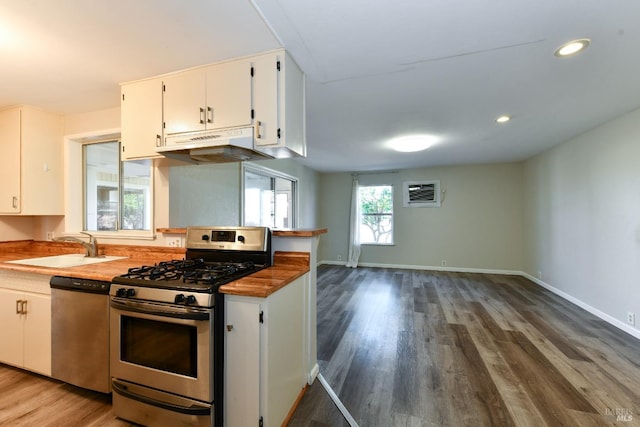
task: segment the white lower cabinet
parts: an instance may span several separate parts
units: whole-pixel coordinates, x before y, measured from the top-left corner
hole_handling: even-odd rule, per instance
[[[304,370],[304,286],[308,273],[265,298],[248,297],[232,295],[225,296],[225,382],[224,425],[228,427],[258,426],[261,420],[264,427],[281,426],[306,384],[307,376]]]
[[[0,362],[37,372],[49,376],[51,375],[51,299],[50,295],[31,293],[8,289],[0,289],[0,343]]]

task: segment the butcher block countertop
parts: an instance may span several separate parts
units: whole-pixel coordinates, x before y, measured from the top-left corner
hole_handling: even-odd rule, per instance
[[[224,285],[220,287],[220,292],[227,294],[258,297],[266,297],[300,277],[309,271],[310,259],[309,253],[303,252],[276,252],[274,255],[273,266],[259,271],[249,276],[244,277]]]
[[[64,268],[41,267],[6,262],[17,260],[66,254],[83,253],[84,249],[80,245],[70,242],[52,242],[25,240],[23,241],[0,242],[0,269],[53,276],[57,275],[106,281],[111,281],[113,277],[126,273],[128,269],[174,259],[182,259],[185,255],[185,249],[168,247],[100,244],[99,255],[121,256],[126,258],[87,265]],[[302,252],[275,252],[273,266],[221,287],[221,291],[225,293],[247,296],[266,297],[309,271],[309,254]]]

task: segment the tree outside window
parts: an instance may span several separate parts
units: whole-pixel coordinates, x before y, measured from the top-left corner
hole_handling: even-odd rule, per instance
[[[361,212],[360,243],[365,244],[393,244],[393,190],[391,185],[382,185],[380,186],[360,186],[359,193]]]

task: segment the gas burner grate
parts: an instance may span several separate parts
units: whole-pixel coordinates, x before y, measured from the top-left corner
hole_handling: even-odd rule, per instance
[[[241,262],[207,262],[200,258],[195,259],[173,260],[160,262],[151,266],[145,266],[130,268],[127,273],[121,276],[123,278],[144,280],[147,281],[181,281],[186,284],[209,285],[221,284],[250,273],[256,269],[255,263],[251,261]]]
[[[144,265],[140,267],[130,268],[127,273],[122,276],[126,278],[147,280],[156,281],[170,281],[182,279],[184,272],[199,268],[205,265],[204,259],[185,259],[183,260],[173,260],[160,262],[152,266]]]
[[[183,280],[185,283],[204,284],[218,284],[227,281],[231,279],[243,276],[246,272],[250,272],[255,269],[255,264],[252,262],[234,263],[220,262],[211,262],[188,271],[184,272]]]

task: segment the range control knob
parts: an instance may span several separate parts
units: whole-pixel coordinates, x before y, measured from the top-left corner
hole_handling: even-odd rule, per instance
[[[127,297],[131,297],[135,296],[135,289],[131,288],[127,289],[126,290],[126,295]]]
[[[208,234],[203,234],[201,238],[204,241],[209,241],[210,238]]]
[[[187,305],[191,305],[197,302],[195,296],[191,295],[189,295],[186,297],[185,304]]]
[[[180,304],[184,303],[185,299],[185,298],[184,294],[179,294],[175,296],[174,301],[176,304]]]
[[[116,291],[116,297],[126,297],[126,289],[124,288],[118,288]]]
[[[245,240],[245,237],[243,235],[239,235],[237,238],[237,239],[239,242],[243,242],[244,244]]]

